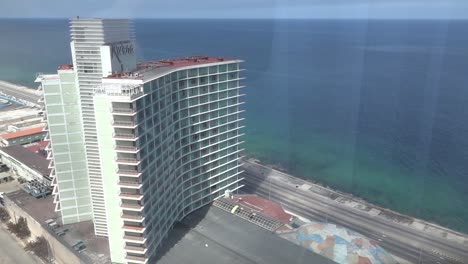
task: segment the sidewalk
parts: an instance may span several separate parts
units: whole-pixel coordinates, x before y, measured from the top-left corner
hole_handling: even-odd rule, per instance
[[[36,257],[29,253],[25,251],[23,245],[20,244],[17,238],[6,230],[6,226],[4,224],[0,224],[0,245],[1,243],[0,250],[0,264],[10,264],[14,263],[29,264],[40,264],[43,262],[38,261]]]

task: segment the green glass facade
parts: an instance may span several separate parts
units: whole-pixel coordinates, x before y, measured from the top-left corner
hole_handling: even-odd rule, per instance
[[[44,75],[38,78],[41,82],[44,93],[44,99],[47,116],[47,125],[49,144],[48,148],[52,155],[48,156],[51,161],[52,174],[53,182],[56,207],[56,211],[60,212],[63,224],[92,220],[92,212],[86,161],[83,133],[81,123],[81,116],[79,92],[75,85],[75,75],[73,70],[59,70],[57,75]]]

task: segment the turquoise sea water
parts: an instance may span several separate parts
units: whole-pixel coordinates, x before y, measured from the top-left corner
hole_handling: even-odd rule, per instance
[[[355,194],[381,206],[438,223],[468,233],[468,56],[468,21],[410,21],[254,20],[137,20],[135,24],[139,58],[145,60],[194,55],[216,55],[244,59],[246,71],[246,144],[247,154],[269,163],[280,165],[295,175],[316,180],[337,189]],[[67,20],[0,20],[0,78],[32,86],[36,72],[54,72],[58,64],[71,63]]]

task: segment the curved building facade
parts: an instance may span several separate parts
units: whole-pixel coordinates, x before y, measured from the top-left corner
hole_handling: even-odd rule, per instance
[[[241,106],[242,88],[239,65],[241,61],[214,57],[192,57],[179,59],[138,63],[137,70],[108,76],[94,95],[94,108],[99,153],[107,218],[107,227],[112,261],[119,263],[154,263],[160,245],[176,221],[223,195],[226,190],[235,191],[241,187],[240,167],[241,151]]]

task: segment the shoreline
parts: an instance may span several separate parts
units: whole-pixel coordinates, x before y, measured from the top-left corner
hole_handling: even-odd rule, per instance
[[[278,165],[265,163],[258,159],[246,157],[243,161],[246,164],[262,167],[263,169],[272,170],[278,175],[282,176],[283,180],[294,182],[297,188],[304,190],[310,190],[330,200],[333,200],[344,205],[368,214],[371,217],[378,217],[397,224],[406,226],[422,232],[464,245],[468,245],[468,234],[442,226],[436,223],[431,222],[408,215],[403,214],[388,208],[383,207],[372,203],[364,199],[349,193],[343,192],[325,185],[315,180],[306,179],[290,174],[283,168],[278,167]]]
[[[37,95],[42,95],[42,92],[38,91],[35,88],[29,87],[19,84],[8,81],[0,80],[0,85],[1,85],[14,88],[25,92]]]

